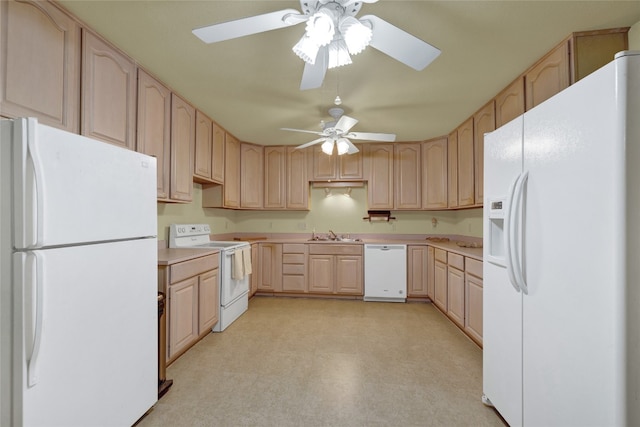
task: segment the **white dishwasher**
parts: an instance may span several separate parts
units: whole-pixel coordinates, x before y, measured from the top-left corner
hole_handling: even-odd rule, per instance
[[[364,259],[364,301],[371,301],[396,302],[406,302],[407,277],[406,266],[407,266],[406,249],[406,245],[396,244],[387,245],[383,244],[365,244]]]

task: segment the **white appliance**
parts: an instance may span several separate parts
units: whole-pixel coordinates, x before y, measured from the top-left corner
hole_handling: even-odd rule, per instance
[[[483,400],[493,405],[511,426],[640,426],[640,220],[640,52],[622,52],[610,63],[513,121],[489,134],[485,138]]]
[[[398,244],[387,245],[383,244],[365,244],[364,251],[364,301],[401,302],[406,302],[406,296],[407,282],[406,273],[407,262],[406,251],[406,245]]]
[[[208,224],[170,224],[170,238],[169,247],[174,248],[185,248],[200,247],[220,249],[220,318],[218,323],[211,329],[215,332],[221,332],[244,313],[248,308],[249,275],[245,275],[241,278],[232,278],[233,264],[246,248],[250,251],[250,246],[247,242],[233,241],[210,241],[211,230]]]
[[[4,426],[128,426],[136,422],[157,400],[157,254],[156,159],[145,155],[39,124],[35,119],[0,120],[0,175],[2,206],[0,213],[1,288],[0,297],[0,424]]]

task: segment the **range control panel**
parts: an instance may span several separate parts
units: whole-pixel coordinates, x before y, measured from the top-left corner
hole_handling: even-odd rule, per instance
[[[170,233],[177,237],[200,235],[204,234],[209,235],[211,232],[210,226],[207,224],[170,224]]]

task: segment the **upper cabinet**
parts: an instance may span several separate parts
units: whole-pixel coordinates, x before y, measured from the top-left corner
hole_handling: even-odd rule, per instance
[[[421,165],[421,143],[400,143],[394,145],[394,166],[395,178],[394,176],[395,209],[421,209],[422,205],[422,188]]]
[[[484,152],[484,134],[495,130],[495,102],[492,100],[477,112],[473,117],[474,141],[474,183],[475,205],[483,205]]]
[[[550,52],[530,69],[525,75],[525,91],[526,108],[528,110],[539,104],[568,87],[570,83],[569,66],[569,47],[568,43],[562,43]]]
[[[80,79],[80,28],[76,21],[56,7],[53,3],[38,1],[0,1],[0,50],[3,54],[0,69],[0,111],[2,115],[11,118],[28,116],[37,118],[42,123],[76,133],[79,133]]]
[[[365,155],[366,163],[366,172],[368,179],[368,209],[394,209],[394,144],[390,143],[376,143],[366,145],[366,151]]]
[[[307,151],[294,149],[296,147],[274,146],[264,146],[264,209],[283,209],[308,210],[309,190],[309,182],[307,174]]]
[[[245,143],[241,143],[240,162],[240,185],[241,189],[240,194],[240,208],[259,209],[263,207],[263,186],[264,170],[263,147],[259,145]]]
[[[422,156],[422,208],[427,209],[447,209],[447,189],[448,141],[446,137],[423,142],[421,150]]]
[[[457,130],[457,139],[458,161],[457,165],[458,177],[458,207],[466,207],[474,205],[475,201],[474,192],[474,144],[473,117],[471,117],[460,126]]]
[[[362,145],[360,144],[355,144],[360,151],[353,154],[338,155],[336,154],[328,155],[322,152],[320,144],[313,147],[313,162],[311,181],[331,181],[335,180],[354,181],[360,181],[364,179]]]
[[[506,88],[495,97],[495,116],[496,128],[500,127],[519,116],[525,112],[525,102],[524,81],[524,77],[520,76]]]
[[[448,189],[448,208],[454,208],[458,207],[458,133],[457,129],[448,135],[448,145],[447,143],[448,151],[447,159],[448,166],[447,177],[448,181],[447,185]]]
[[[216,124],[202,112],[196,111],[195,151],[194,176],[194,181],[205,184],[210,183],[215,183],[222,184],[224,181],[224,130]]]
[[[195,141],[195,121],[196,111],[194,107],[189,104],[183,99],[175,94],[172,94],[171,117],[171,162],[170,185],[170,197],[173,201],[188,202],[192,201],[194,153]]]
[[[138,69],[138,99],[137,132],[136,151],[153,156],[157,159],[157,200],[169,200],[170,175],[171,171],[170,165],[171,157],[170,147],[171,139],[171,94],[170,90],[143,70]]]
[[[135,149],[136,111],[137,76],[135,63],[129,58],[103,40],[87,30],[83,30],[82,51],[82,84],[81,88],[82,98],[81,134],[126,148]]]
[[[240,182],[241,178],[240,171],[240,149],[241,145],[240,141],[228,133],[225,136],[225,177],[223,189],[223,207],[234,208],[240,208]]]
[[[287,163],[287,172],[286,205],[287,209],[292,209],[309,210],[309,197],[308,162],[308,155],[306,151],[301,150],[297,150],[293,147],[286,147]]]

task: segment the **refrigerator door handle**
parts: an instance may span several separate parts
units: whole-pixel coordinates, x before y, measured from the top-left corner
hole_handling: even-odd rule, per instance
[[[43,226],[44,216],[43,212],[44,206],[44,190],[43,173],[39,153],[37,146],[37,122],[34,118],[29,118],[27,124],[27,144],[28,152],[27,159],[31,159],[32,166],[35,185],[35,195],[34,200],[36,204],[36,214],[35,223],[32,219],[28,226],[35,227],[35,240],[32,247],[41,247],[43,244]],[[25,207],[29,207],[28,202]],[[30,214],[28,218],[32,218]]]
[[[512,211],[513,221],[511,221],[512,225],[513,248],[512,249],[514,273],[518,286],[524,294],[528,294],[528,287],[523,273],[524,265],[524,260],[522,254],[522,247],[524,236],[523,218],[522,211],[524,200],[524,189],[528,179],[528,170],[520,176],[515,189],[515,206]]]
[[[35,281],[35,306],[33,312],[35,312],[35,323],[33,335],[33,345],[27,361],[27,383],[28,387],[32,387],[36,385],[38,381],[38,358],[40,353],[40,349],[42,337],[43,325],[43,277],[43,258],[38,252],[30,252],[29,255],[32,256],[35,266],[30,285],[32,286]]]
[[[512,230],[512,215],[514,198],[517,185],[520,178],[519,174],[510,186],[506,206],[505,217],[505,234],[504,238],[505,240],[504,244],[505,252],[505,263],[508,276],[511,284],[517,292],[521,292],[514,273],[512,250],[511,244],[513,231]]]

